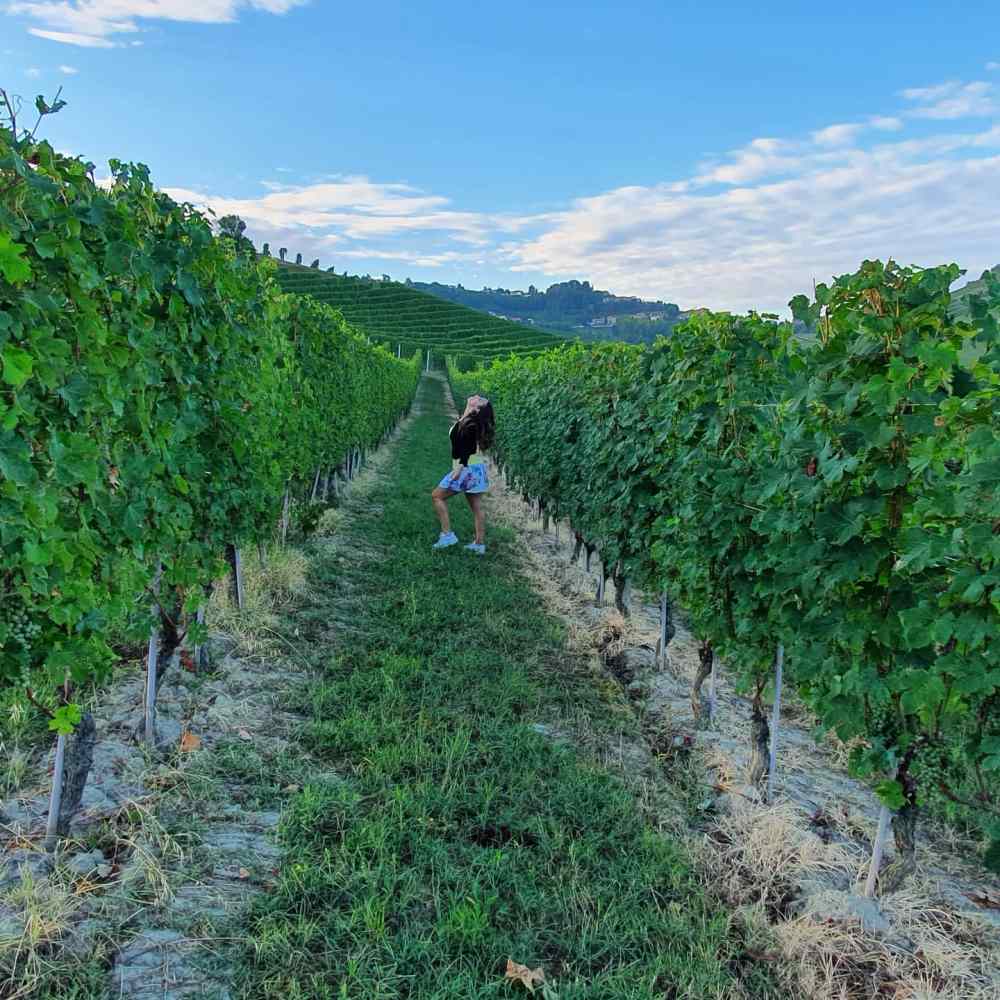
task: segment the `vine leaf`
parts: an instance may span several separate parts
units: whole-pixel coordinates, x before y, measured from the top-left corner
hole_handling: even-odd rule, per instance
[[[63,736],[71,734],[81,719],[81,710],[77,704],[68,704],[57,708],[53,713],[48,725],[49,729]]]
[[[187,752],[191,752],[201,747],[201,738],[196,734],[186,730],[181,737],[179,749],[182,753]]]
[[[18,284],[27,280],[31,275],[31,267],[28,261],[23,258],[25,247],[16,243],[5,233],[0,233],[0,272],[9,283]]]
[[[530,993],[534,993],[535,984],[545,984],[545,976],[541,967],[533,970],[508,958],[505,979],[514,982],[519,982],[526,987]]]

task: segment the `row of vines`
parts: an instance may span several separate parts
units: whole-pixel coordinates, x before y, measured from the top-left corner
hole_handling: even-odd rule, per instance
[[[954,318],[948,287],[962,274],[956,266],[919,269],[867,261],[860,269],[791,302],[792,314],[812,332],[804,337],[773,315],[702,312],[647,349],[621,344],[565,347],[534,358],[499,361],[472,373],[450,372],[457,396],[486,392],[497,411],[497,459],[513,483],[554,517],[571,521],[579,547],[596,548],[621,592],[625,579],[683,605],[702,650],[698,688],[719,656],[753,700],[755,757],[766,757],[769,739],[766,701],[774,698],[775,662],[826,729],[853,746],[852,770],[875,782],[897,843],[897,860],[880,878],[888,888],[912,870],[917,812],[926,805],[992,832],[994,864],[1000,828],[1000,592],[1000,279],[984,275],[986,293],[971,301],[970,319]]]
[[[89,165],[18,128],[14,105],[4,95],[7,119],[0,133],[0,687],[22,689],[51,719],[50,728],[67,735],[81,722],[76,692],[105,675],[115,659],[109,640],[109,623],[140,618],[140,630],[167,652],[185,639],[197,641],[208,586],[225,570],[224,553],[274,538],[294,496],[312,496],[338,467],[354,467],[364,451],[377,445],[409,405],[419,376],[420,358],[401,360],[351,329],[339,313],[309,298],[283,294],[274,278],[275,264],[242,252],[234,242],[214,235],[209,218],[155,190],[146,168],[112,161],[110,183],[95,184]]]

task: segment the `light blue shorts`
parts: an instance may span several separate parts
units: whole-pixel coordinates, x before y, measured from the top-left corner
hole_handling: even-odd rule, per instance
[[[478,463],[460,468],[457,478],[453,478],[450,472],[444,476],[438,484],[439,488],[461,493],[476,494],[486,492],[489,487],[488,474],[485,464]]]

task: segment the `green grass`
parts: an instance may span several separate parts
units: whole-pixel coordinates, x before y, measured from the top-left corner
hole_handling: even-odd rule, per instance
[[[540,735],[531,725],[593,708],[597,728],[602,704],[590,677],[564,649],[560,625],[547,615],[519,572],[517,551],[508,531],[488,525],[488,555],[481,560],[457,547],[438,553],[429,548],[437,533],[427,494],[447,458],[441,384],[425,380],[422,415],[409,427],[393,462],[393,481],[368,496],[349,530],[366,548],[355,557],[316,545],[310,601],[292,613],[299,643],[317,649],[325,640],[330,621],[346,614],[337,594],[350,593],[351,629],[327,655],[320,684],[294,697],[307,716],[301,735],[306,750],[344,779],[311,783],[288,805],[281,827],[286,854],[276,889],[256,902],[239,934],[246,941],[240,994],[253,997],[475,1000],[525,994],[524,987],[503,982],[506,959],[543,967],[560,1000],[636,1000],[776,996],[764,970],[749,960],[727,915],[708,902],[683,847],[656,832],[622,782],[568,747]],[[454,526],[462,539],[471,537],[468,509],[453,502]]]

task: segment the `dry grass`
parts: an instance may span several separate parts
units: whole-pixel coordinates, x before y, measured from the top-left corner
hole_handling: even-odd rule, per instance
[[[15,915],[0,922],[0,995],[10,1000],[30,995],[47,974],[53,950],[71,928],[74,916],[81,906],[83,900],[68,881],[47,878],[36,880],[24,866],[20,883],[13,889],[0,895],[0,915],[9,910]]]
[[[275,651],[280,642],[279,622],[281,612],[307,592],[308,559],[300,549],[275,547],[266,552],[263,565],[256,554],[249,554],[243,562],[244,607],[240,611],[233,600],[228,579],[216,582],[207,610],[207,618],[213,629],[226,634],[235,641],[237,654],[243,656],[261,656]]]
[[[789,905],[798,895],[797,886],[806,881],[851,887],[855,892],[864,867],[855,853],[839,845],[827,844],[802,826],[803,817],[787,803],[766,807],[736,800],[731,811],[717,820],[704,838],[700,857],[712,891],[754,925],[757,935],[773,940],[786,962],[776,968],[794,994],[822,1000],[863,1000],[882,995],[907,1000],[996,1000],[1000,995],[1000,984],[988,941],[978,928],[934,901],[932,884],[916,882],[880,901],[880,908],[893,930],[886,935],[864,931],[859,922],[795,914]]]
[[[738,905],[759,904],[776,913],[781,912],[794,892],[794,886],[804,878],[853,874],[857,867],[856,860],[840,846],[824,843],[819,836],[801,827],[801,818],[790,804],[782,803],[767,808],[734,796],[730,810],[714,824],[706,836],[702,858],[715,889],[730,902]]]

